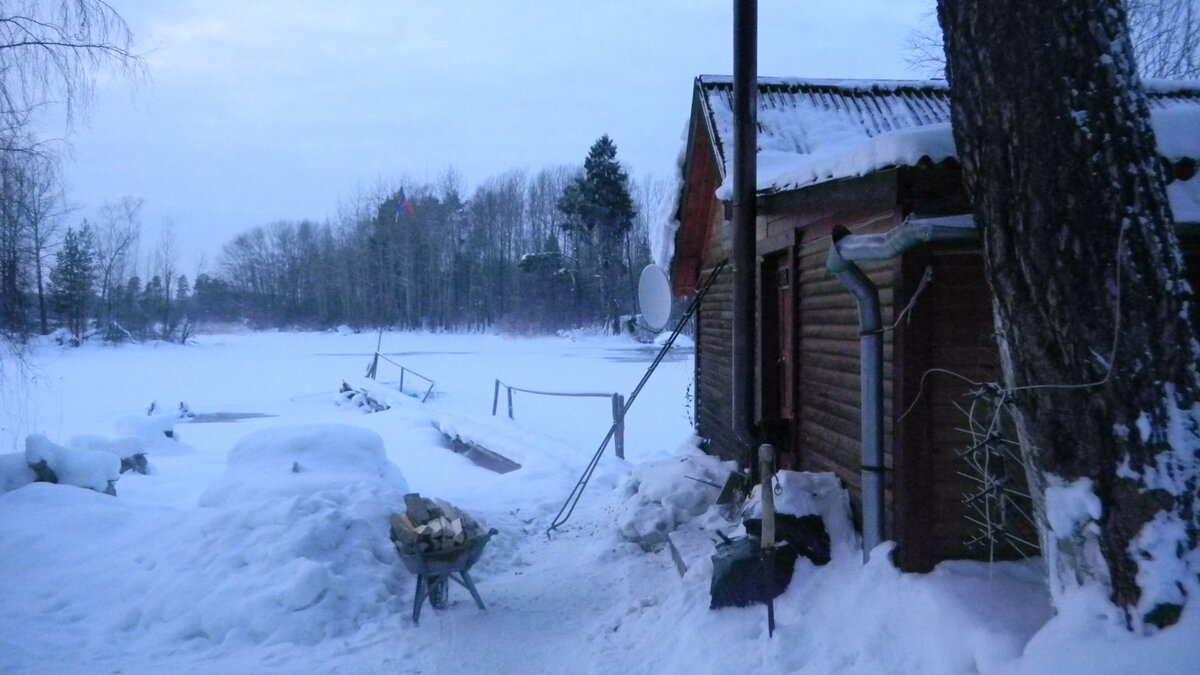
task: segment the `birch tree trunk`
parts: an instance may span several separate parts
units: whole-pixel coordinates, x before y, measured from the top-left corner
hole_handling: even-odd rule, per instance
[[[939,20],[944,30],[955,139],[966,185],[982,233],[1006,388],[1011,392],[1055,603],[1078,588],[1100,584],[1123,615],[1127,629],[1140,631],[1174,624],[1197,587],[1198,406],[1197,347],[1187,316],[1191,293],[1185,282],[1145,99],[1140,88],[1120,0],[939,0]]]

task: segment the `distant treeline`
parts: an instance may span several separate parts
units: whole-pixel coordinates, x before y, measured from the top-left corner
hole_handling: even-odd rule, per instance
[[[563,192],[580,172],[568,169],[543,170],[531,178],[516,171],[481,184],[467,199],[461,196],[453,179],[434,185],[408,184],[391,196],[360,200],[334,223],[280,222],[243,233],[223,248],[219,275],[196,278],[190,312],[200,321],[245,319],[261,326],[386,326],[402,329],[474,329],[498,327],[519,332],[542,332],[587,325],[612,324],[612,317],[634,312],[637,273],[649,260],[647,217],[661,191],[650,182],[638,190],[632,227],[621,233],[619,259],[605,262],[597,228],[571,226],[572,218],[558,208]],[[605,275],[615,276],[619,284],[606,289]]]
[[[94,221],[85,220],[62,231],[49,216],[31,224],[21,221],[32,190],[18,182],[5,181],[0,187],[14,190],[0,209],[0,244],[10,244],[12,255],[0,263],[0,279],[7,291],[0,313],[1,330],[20,337],[65,328],[74,338],[91,335],[113,340],[155,338],[183,341],[205,323],[237,322],[260,328],[390,327],[399,329],[474,330],[493,327],[516,332],[546,332],[581,326],[619,327],[620,318],[635,312],[636,275],[649,260],[649,221],[665,195],[663,185],[650,177],[634,185],[616,161],[616,146],[605,136],[595,143],[583,167],[558,167],[529,174],[515,170],[486,181],[465,196],[461,179],[452,170],[432,183],[408,180],[358,195],[341,206],[336,217],[325,221],[275,222],[240,234],[223,247],[215,269],[190,279],[179,270],[180,254],[169,232],[139,266],[138,244],[140,201],[127,198],[105,206]]]

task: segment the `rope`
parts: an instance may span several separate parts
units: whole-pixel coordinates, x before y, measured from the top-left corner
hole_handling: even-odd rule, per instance
[[[624,412],[628,411],[639,393],[667,353],[691,317],[698,308],[701,301],[727,263],[727,260],[722,260],[712,271],[683,316],[636,387],[625,402]],[[567,522],[573,513],[605,449],[615,433],[617,425],[614,423],[611,427],[553,521],[546,531],[546,536]]]

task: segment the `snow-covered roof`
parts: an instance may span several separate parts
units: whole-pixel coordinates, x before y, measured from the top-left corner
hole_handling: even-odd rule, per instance
[[[924,160],[937,163],[957,156],[951,128],[948,86],[944,80],[898,81],[806,79],[759,77],[758,82],[758,191],[768,193],[787,191],[835,179],[859,176],[891,166],[912,166]],[[1200,82],[1173,82],[1158,80],[1146,86],[1160,154],[1169,161],[1200,158]],[[696,78],[697,93],[724,181],[717,194],[720,199],[728,199],[733,125],[732,78],[706,75]]]

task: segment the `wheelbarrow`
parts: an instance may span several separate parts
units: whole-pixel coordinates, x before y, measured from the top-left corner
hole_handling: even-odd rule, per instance
[[[462,544],[449,549],[429,551],[421,551],[411,544],[395,542],[400,557],[407,569],[417,577],[417,583],[412,615],[414,624],[419,625],[419,618],[422,607],[427,598],[434,609],[444,609],[448,604],[450,579],[467,589],[480,610],[487,610],[469,573],[469,569],[478,561],[486,544],[498,531],[493,528],[485,534],[481,534]]]

